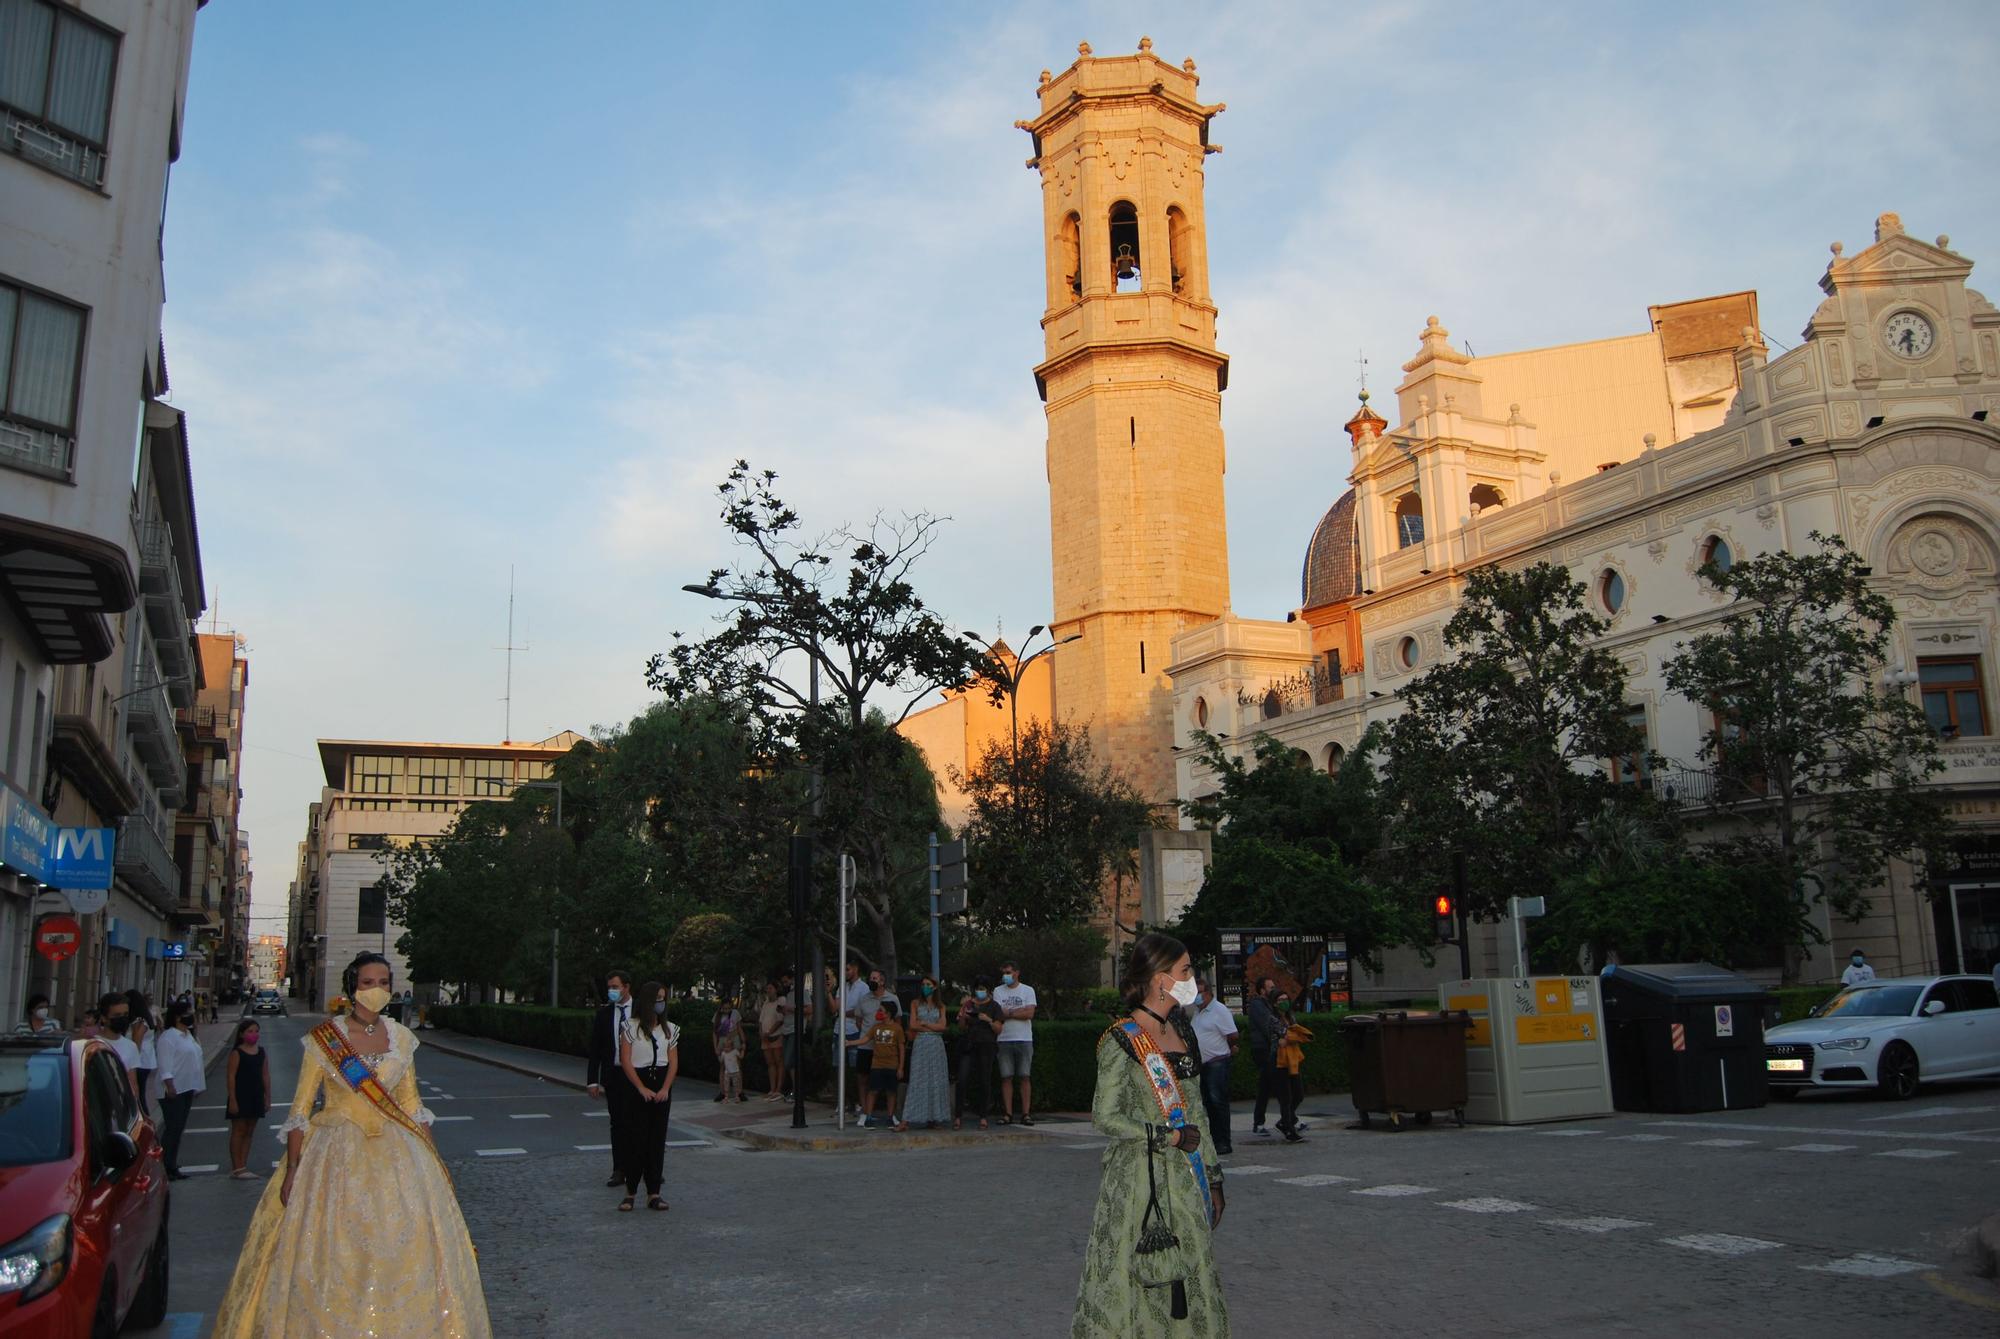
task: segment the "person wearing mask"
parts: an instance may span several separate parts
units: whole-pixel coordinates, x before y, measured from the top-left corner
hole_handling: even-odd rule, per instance
[[[1843,987],[1850,987],[1875,980],[1876,976],[1873,968],[1866,960],[1865,955],[1861,949],[1855,948],[1851,954],[1849,964],[1842,974],[1841,979]]]
[[[908,1084],[899,1130],[906,1130],[912,1122],[921,1122],[927,1130],[950,1117],[950,1081],[944,1038],[946,1025],[943,1008],[937,997],[936,979],[927,975],[920,979],[918,996],[909,1012],[910,1055],[908,1065]]]
[[[193,1103],[206,1086],[202,1052],[191,1031],[194,1020],[191,1014],[177,1005],[169,1007],[168,1026],[157,1038],[163,1131],[161,1138],[167,1178],[171,1181],[186,1179],[179,1166],[179,1149]]]
[[[781,1098],[788,1099],[794,1098],[794,1085],[803,1081],[803,1069],[801,1063],[801,1047],[811,1026],[813,1003],[810,988],[805,993],[805,1012],[799,1017],[796,977],[789,969],[780,972],[778,996],[780,1015],[780,1033],[783,1043],[783,1072],[781,1080]]]
[[[1218,1156],[1232,1153],[1229,1083],[1232,1062],[1238,1048],[1238,1033],[1234,1014],[1216,998],[1207,977],[1197,976],[1199,995],[1189,1017],[1200,1049],[1202,1099]]]
[[[856,1048],[853,1044],[872,1022],[876,1007],[875,992],[870,981],[864,978],[857,962],[850,960],[844,966],[844,981],[840,994],[840,1006],[843,1029],[842,1045],[850,1073],[849,1083],[854,1102],[853,1113],[857,1120],[861,1118],[864,1106],[865,1088],[871,1059],[865,1048]]]
[[[850,1047],[868,1050],[870,1058],[864,1111],[860,1120],[860,1128],[891,1128],[896,1122],[898,1079],[903,1070],[906,1050],[906,1036],[901,1025],[885,1004],[878,1008],[870,1025],[859,1038],[847,1043]],[[878,1125],[872,1119],[879,1098],[885,1098],[887,1110],[884,1121]]]
[[[725,1000],[712,1021],[712,1041],[719,1065],[719,1085],[715,1102],[744,1101],[742,1064],[746,1049],[744,1037],[744,1019],[735,999]]]
[[[1018,965],[1010,962],[1002,965],[1001,984],[994,996],[1005,1021],[998,1039],[997,1060],[1001,1088],[1002,1124],[1011,1124],[1017,1119],[1021,1125],[1033,1126],[1031,1083],[1033,1048],[1033,1020],[1038,1006],[1035,989],[1021,981]],[[1019,1104],[1017,1118],[1015,1101],[1017,1084]]]
[[[768,1090],[764,1097],[767,1102],[782,1101],[782,1084],[784,1072],[783,1038],[780,1034],[781,1013],[777,1000],[777,985],[767,980],[762,989],[762,997],[758,1017],[758,1036],[767,1071]]]
[[[286,1155],[283,1176],[269,1179],[251,1220],[229,1288],[217,1309],[211,1339],[257,1339],[326,1334],[492,1339],[477,1260],[449,1177],[430,1137],[431,1114],[422,1104],[414,1061],[419,1038],[384,1014],[394,985],[390,965],[379,953],[362,953],[345,968],[342,982],[351,1010],[317,1025],[303,1041],[297,1088],[285,1123]]]
[[[627,1159],[626,1144],[638,1104],[619,1061],[619,1043],[632,1016],[631,973],[615,969],[606,976],[606,1004],[599,1007],[593,1020],[587,1059],[586,1090],[592,1098],[601,1098],[606,1102],[612,1158],[612,1172],[605,1186],[624,1185],[633,1166]]]
[[[1091,1125],[1108,1141],[1101,1160],[1102,1175],[1073,1314],[1070,1339],[1133,1339],[1137,1336],[1177,1336],[1181,1339],[1221,1339],[1230,1329],[1211,1240],[1224,1214],[1223,1169],[1216,1160],[1198,1089],[1199,1044],[1186,1014],[1199,996],[1189,957],[1180,940],[1150,932],[1133,942],[1120,987],[1126,1013],[1106,1029],[1097,1046]]]
[[[1278,1015],[1285,1028],[1277,1048],[1277,1066],[1282,1084],[1279,1128],[1288,1143],[1304,1142],[1305,1123],[1296,1118],[1304,1096],[1302,1073],[1304,1058],[1303,1044],[1313,1038],[1312,1032],[1294,1020],[1292,1000],[1280,994],[1276,1002]]]
[[[156,1076],[159,1066],[157,1055],[158,1020],[152,1008],[150,999],[135,989],[126,991],[132,1022],[127,1034],[137,1048],[138,1062],[133,1075],[135,1089],[143,1113],[151,1117],[151,1101],[157,1094]]]
[[[1275,979],[1267,976],[1259,980],[1245,1007],[1251,1055],[1258,1072],[1258,1088],[1253,1114],[1252,1135],[1268,1138],[1270,1132],[1265,1123],[1269,1100],[1274,1093],[1279,1095],[1281,1112],[1280,1129],[1290,1129],[1292,1116],[1284,1110],[1284,1093],[1288,1091],[1277,1064],[1277,1050],[1286,1029],[1275,1008],[1275,1000],[1279,997]]]
[[[257,1179],[257,1173],[249,1169],[247,1163],[256,1125],[269,1111],[271,1104],[271,1077],[267,1054],[260,1049],[261,1029],[256,1015],[246,1015],[236,1026],[227,1064],[225,1090],[232,1178],[242,1180]]]
[[[677,1074],[679,1028],[666,1018],[667,994],[662,984],[648,981],[637,993],[643,1009],[627,1024],[620,1042],[620,1065],[634,1095],[633,1131],[629,1139],[625,1194],[618,1206],[620,1212],[632,1212],[641,1178],[647,1186],[649,1210],[666,1212],[669,1206],[662,1197],[664,1153],[669,1121],[672,1085]]]
[[[999,1034],[1005,1022],[1001,1009],[991,998],[990,979],[982,975],[975,978],[973,990],[962,997],[957,1017],[960,1038],[953,1122],[953,1129],[961,1129],[963,1113],[969,1104],[972,1081],[976,1078],[979,1086],[978,1129],[987,1130],[993,1108],[993,1078]]]
[[[20,1033],[39,1035],[60,1033],[63,1029],[52,1019],[49,997],[38,993],[29,997],[23,1021],[17,1026],[16,1031]]]
[[[136,1074],[139,1063],[139,1048],[129,1037],[133,1022],[130,1003],[124,992],[109,992],[100,998],[98,1012],[104,1033],[109,1037],[112,1048],[127,1071],[127,1081],[137,1102],[139,1096]]]

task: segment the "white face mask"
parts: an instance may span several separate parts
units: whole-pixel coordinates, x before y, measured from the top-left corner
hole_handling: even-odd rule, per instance
[[[1169,989],[1169,994],[1177,1004],[1185,1008],[1193,1005],[1199,997],[1199,986],[1192,978],[1173,981]]]

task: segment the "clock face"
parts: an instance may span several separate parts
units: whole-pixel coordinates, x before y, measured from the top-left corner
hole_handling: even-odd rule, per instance
[[[1901,311],[1890,316],[1883,327],[1884,338],[1892,352],[1906,358],[1920,358],[1929,353],[1934,343],[1934,328],[1924,316],[1912,311]]]

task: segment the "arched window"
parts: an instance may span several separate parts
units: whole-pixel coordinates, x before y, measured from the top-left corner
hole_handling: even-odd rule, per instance
[[[1273,687],[1265,695],[1262,701],[1261,710],[1264,719],[1274,719],[1283,714],[1284,710],[1284,700],[1277,688]]]
[[[1209,706],[1204,697],[1198,697],[1194,705],[1194,718],[1196,729],[1206,730],[1209,724],[1210,714]]]
[[[1074,212],[1066,215],[1059,226],[1056,241],[1057,294],[1052,305],[1059,305],[1082,295],[1082,278],[1080,232],[1081,216]]]
[[[1140,291],[1140,266],[1142,262],[1138,213],[1134,204],[1120,200],[1111,207],[1109,218],[1109,237],[1112,272],[1115,291],[1122,293]]]
[[[1330,775],[1337,775],[1344,760],[1344,748],[1338,743],[1328,744],[1324,754],[1324,764],[1326,772]]]
[[[1399,548],[1406,548],[1424,542],[1424,525],[1422,505],[1419,495],[1413,490],[1398,499],[1395,509],[1395,526]]]
[[[1176,207],[1170,207],[1167,212],[1172,291],[1178,294],[1192,294],[1194,290],[1193,282],[1194,266],[1192,229],[1183,211]]]
[[[1505,505],[1504,497],[1498,489],[1489,484],[1480,484],[1472,487],[1469,493],[1469,502],[1472,514],[1476,516],[1483,511],[1501,507]]]
[[[1711,535],[1705,541],[1701,550],[1701,563],[1712,564],[1719,573],[1727,573],[1733,565],[1733,553],[1726,539],[1719,535]]]

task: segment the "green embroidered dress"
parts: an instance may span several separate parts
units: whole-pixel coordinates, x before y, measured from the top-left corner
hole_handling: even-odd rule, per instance
[[[1227,1314],[1200,1193],[1185,1155],[1172,1146],[1151,1082],[1128,1037],[1115,1024],[1099,1040],[1092,1125],[1111,1139],[1102,1158],[1102,1178],[1072,1324],[1073,1339],[1228,1339]],[[1186,1249],[1192,1265],[1185,1283],[1187,1318],[1171,1318],[1171,1288],[1142,1286],[1135,1272],[1135,1250],[1149,1198],[1147,1164],[1149,1150],[1165,1222]],[[1223,1174],[1215,1159],[1199,1090],[1198,1043],[1184,1017],[1170,1015],[1183,1040],[1185,1055],[1164,1057],[1173,1065],[1187,1122],[1202,1133],[1200,1151],[1211,1185],[1219,1191]]]

